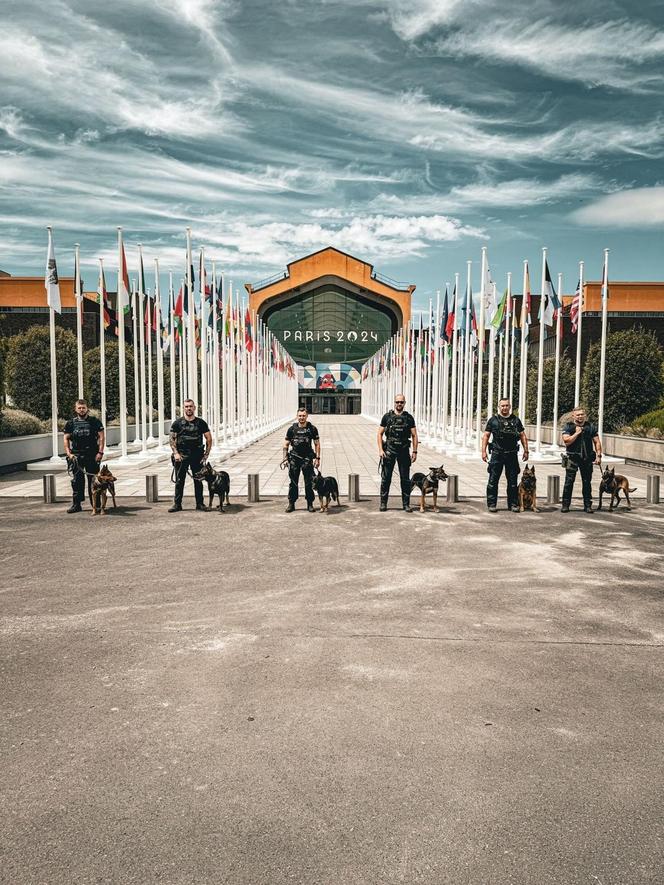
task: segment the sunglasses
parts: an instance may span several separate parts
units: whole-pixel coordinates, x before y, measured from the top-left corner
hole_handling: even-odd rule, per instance
[[[395,404],[398,404],[405,405],[405,400],[395,400]]]

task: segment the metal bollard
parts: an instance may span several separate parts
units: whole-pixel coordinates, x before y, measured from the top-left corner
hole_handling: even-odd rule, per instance
[[[646,502],[652,504],[660,504],[660,476],[656,474],[648,474],[647,479]]]
[[[552,504],[558,504],[560,501],[560,477],[557,475],[551,475],[547,477],[547,503]]]
[[[349,502],[360,502],[360,479],[359,474],[348,474],[348,498]]]
[[[47,474],[43,476],[43,501],[48,504],[56,503],[56,478],[54,474]]]
[[[158,475],[154,474],[149,474],[145,476],[146,482],[146,501],[149,503],[158,503],[159,499],[158,486]]]
[[[248,502],[253,503],[259,502],[260,498],[259,487],[259,474],[255,473],[248,474]]]
[[[459,499],[458,494],[458,475],[448,475],[447,484],[447,503],[457,503]]]

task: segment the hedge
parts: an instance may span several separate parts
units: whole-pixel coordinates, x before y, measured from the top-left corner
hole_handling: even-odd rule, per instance
[[[27,435],[40,434],[43,432],[42,423],[39,418],[21,410],[5,407],[0,413],[0,438],[7,438]]]
[[[664,390],[663,368],[664,354],[653,333],[639,327],[607,335],[604,410],[604,430],[610,432],[632,423],[638,416],[649,412],[659,406]],[[600,342],[595,342],[590,346],[582,377],[582,399],[589,413],[594,415],[598,413],[600,364]]]
[[[12,337],[8,345],[5,371],[7,393],[14,407],[34,415],[43,420],[51,417],[51,383],[49,327],[34,326],[21,333]],[[55,333],[57,378],[58,411],[59,417],[70,417],[78,394],[76,338],[71,331],[56,327]]]

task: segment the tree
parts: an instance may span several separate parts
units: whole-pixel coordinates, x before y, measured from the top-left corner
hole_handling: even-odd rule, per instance
[[[49,327],[33,326],[12,338],[7,349],[6,372],[7,392],[16,408],[32,414],[45,421],[52,416]],[[73,405],[78,395],[77,366],[77,339],[71,331],[56,327],[55,333],[57,380],[58,413],[60,417],[69,417],[72,413]]]
[[[639,327],[607,335],[606,344],[606,358],[604,416],[604,430],[611,431],[631,422],[634,418],[653,409],[658,406],[664,392],[663,369],[664,355],[653,333]],[[590,347],[582,375],[582,401],[591,415],[598,415],[601,344],[595,341]]]
[[[571,410],[574,406],[575,370],[570,359],[565,355],[560,358],[559,378],[558,417]],[[552,422],[553,416],[555,376],[555,358],[546,358],[543,363],[542,406],[542,423]],[[536,364],[528,370],[527,389],[527,414],[536,422],[537,412],[537,390],[538,368]]]
[[[119,417],[119,350],[118,343],[114,341],[105,341],[106,420],[110,421]],[[85,388],[90,407],[99,410],[101,405],[100,347],[96,347],[84,353],[84,371],[86,382]],[[126,386],[126,400],[128,415],[134,411],[134,375],[133,348],[127,344],[125,352]]]

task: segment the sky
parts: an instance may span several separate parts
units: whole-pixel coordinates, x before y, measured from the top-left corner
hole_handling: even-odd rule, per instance
[[[147,269],[158,256],[162,271],[184,272],[184,228],[226,276],[240,283],[257,281],[283,270],[288,262],[331,244],[368,262],[392,279],[417,284],[413,306],[420,307],[473,259],[473,287],[479,287],[481,246],[486,245],[492,276],[502,290],[509,270],[520,292],[523,260],[530,262],[533,291],[539,291],[542,246],[546,246],[553,279],[562,271],[564,292],[574,292],[581,258],[589,279],[600,279],[604,247],[610,248],[610,279],[664,280],[664,6],[657,0],[580,0],[573,4],[544,0],[222,0],[51,0],[3,0],[0,39],[0,268],[14,274],[42,273],[46,252],[46,225],[52,225],[60,275],[73,272],[73,243],[80,242],[85,288],[96,288],[97,258],[104,256],[111,283],[116,265],[116,227],[123,226],[130,271],[136,267],[138,242],[143,243]]]

